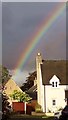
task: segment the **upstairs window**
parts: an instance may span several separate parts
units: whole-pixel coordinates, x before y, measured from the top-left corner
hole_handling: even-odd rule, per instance
[[[52,87],[54,87],[55,86],[53,81],[52,83]]]
[[[59,86],[60,82],[60,81],[56,75],[54,75],[50,81],[50,83],[52,86],[53,87],[57,88]]]
[[[58,87],[58,82],[52,82],[52,87]]]
[[[55,87],[59,86],[58,85],[58,82],[55,82]]]

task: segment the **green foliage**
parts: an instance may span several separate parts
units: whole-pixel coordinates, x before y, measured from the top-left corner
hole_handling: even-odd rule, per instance
[[[42,112],[42,109],[41,104],[40,106],[37,102],[35,109],[35,112],[40,113],[38,112]]]
[[[37,76],[37,74],[35,70],[34,72],[30,73],[29,74],[29,75],[26,80],[26,81],[21,87],[22,91],[28,91],[28,89],[29,89],[34,85],[34,81]]]
[[[18,100],[20,102],[28,102],[33,98],[29,97],[29,95],[24,92],[19,92],[21,91],[14,90],[12,94],[9,96],[14,100]]]
[[[9,98],[8,97],[5,93],[3,94],[2,95],[2,109],[3,115],[5,110],[7,111],[5,113],[6,115],[10,113],[10,111],[6,108],[11,108],[10,105],[10,103],[8,101]]]
[[[0,67],[0,83],[2,83],[4,85],[9,79],[11,77],[7,68],[2,66],[1,64]]]

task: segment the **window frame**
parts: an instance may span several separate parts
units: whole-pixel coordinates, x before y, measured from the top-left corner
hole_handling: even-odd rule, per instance
[[[57,81],[55,82],[54,80],[52,83],[52,87],[53,87],[57,88],[58,86],[59,85]]]

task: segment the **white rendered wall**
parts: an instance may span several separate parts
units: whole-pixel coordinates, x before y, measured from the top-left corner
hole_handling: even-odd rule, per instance
[[[65,93],[66,85],[59,85],[59,87],[57,88],[53,88],[52,85],[46,85],[45,88],[45,92],[46,96],[45,94],[46,98],[46,112],[48,112],[48,109],[52,111],[53,112],[54,112],[60,109],[60,108],[64,108],[65,104],[66,106],[65,97]],[[52,104],[52,100],[56,100],[56,104],[54,107]]]

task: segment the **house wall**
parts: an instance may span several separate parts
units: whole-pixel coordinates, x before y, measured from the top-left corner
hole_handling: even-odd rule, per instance
[[[46,99],[45,97],[46,101],[46,111],[47,113],[49,109],[51,112],[54,112],[60,109],[61,108],[62,108],[66,105],[65,98],[65,92],[66,86],[64,85],[59,85],[59,87],[58,88],[54,88],[50,85],[46,85],[45,88],[45,93]],[[54,105],[52,104],[52,100],[56,100],[56,105]]]
[[[5,88],[4,92],[6,93],[9,98],[11,93],[12,94],[14,90],[17,90],[22,92],[22,91],[19,87],[14,81],[15,80],[9,79],[7,83],[5,84]]]
[[[15,80],[9,79],[7,83],[6,83],[4,88],[5,88],[3,92],[5,92],[9,99],[8,100],[8,101],[10,104],[12,108],[12,103],[13,101],[16,102],[19,100],[11,100],[10,94],[12,94],[14,90],[16,90],[22,92],[22,91],[19,87],[14,81]]]
[[[62,84],[59,82],[61,82],[59,78],[58,78],[55,74],[52,78],[50,83],[49,77],[46,83],[46,84],[50,84],[49,85],[45,85],[45,88],[42,81],[43,78],[42,77],[41,65],[44,64],[42,62],[42,58],[40,53],[38,53],[36,57],[36,63],[37,77],[37,102],[42,106],[43,112],[48,112],[48,108],[51,112],[54,112],[60,109],[61,108],[62,108],[66,105],[65,98],[65,90],[68,89],[68,86],[64,85],[60,85],[58,84]],[[53,83],[51,82],[55,82],[56,84],[57,81],[58,85],[58,86],[56,89],[56,85],[55,83],[55,88],[50,85],[51,84]],[[56,100],[56,105],[53,105],[52,102],[54,100]],[[44,80],[45,82],[45,77],[46,71],[44,74]],[[63,82],[63,79],[62,80]]]

